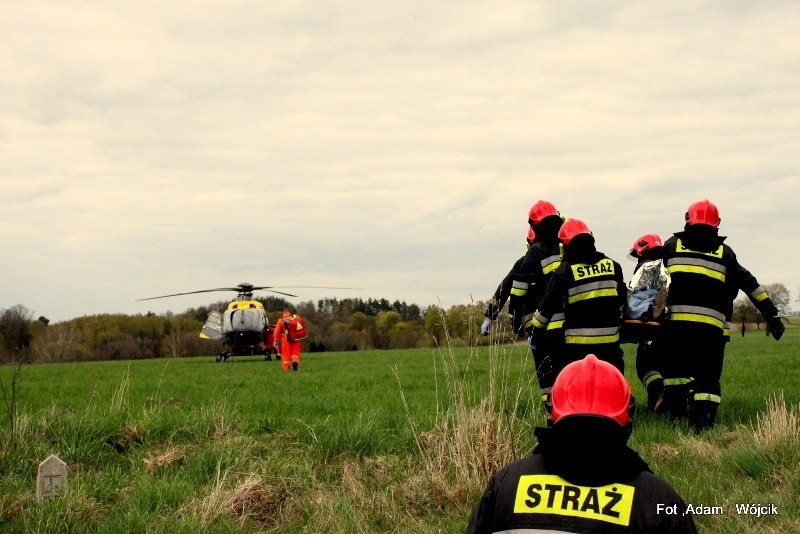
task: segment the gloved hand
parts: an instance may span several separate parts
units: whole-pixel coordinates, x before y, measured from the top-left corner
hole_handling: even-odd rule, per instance
[[[486,336],[490,335],[489,334],[489,329],[492,322],[491,318],[486,317],[480,329],[481,333],[481,335]]]
[[[780,339],[785,331],[785,327],[782,322],[780,316],[774,316],[768,320],[768,324],[771,334],[776,341]]]

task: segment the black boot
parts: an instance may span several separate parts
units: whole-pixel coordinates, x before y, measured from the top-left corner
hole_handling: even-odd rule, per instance
[[[659,408],[664,399],[664,386],[662,377],[651,380],[646,389],[648,398],[647,406],[649,411],[655,411]]]
[[[658,414],[665,414],[676,420],[687,418],[689,409],[688,406],[688,399],[690,392],[689,387],[685,385],[680,385],[676,386],[668,386],[664,387],[662,395],[654,402],[654,411]]]
[[[718,403],[707,401],[693,401],[690,406],[689,413],[689,420],[694,429],[695,433],[699,433],[704,430],[712,428],[715,424],[716,416],[718,408]]]
[[[299,364],[296,362],[292,362],[292,367],[293,371],[297,371],[298,369]]]

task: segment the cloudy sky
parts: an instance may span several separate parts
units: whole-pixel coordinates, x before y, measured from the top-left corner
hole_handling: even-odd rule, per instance
[[[653,232],[666,236],[681,229],[688,204],[707,197],[720,207],[723,233],[743,264],[764,283],[783,282],[796,299],[800,285],[800,217],[800,4],[793,1],[706,1],[646,2],[581,1],[403,2],[202,1],[188,2],[32,1],[7,4],[0,19],[0,246],[0,309],[20,304],[55,321],[97,313],[177,312],[234,295],[214,294],[141,302],[135,299],[247,282],[279,286],[350,286],[361,291],[298,289],[296,302],[328,296],[395,299],[448,306],[487,298],[523,249],[528,210],[536,199],[550,199],[565,215],[584,219],[593,229],[599,248],[631,269],[624,257],[637,235]]]

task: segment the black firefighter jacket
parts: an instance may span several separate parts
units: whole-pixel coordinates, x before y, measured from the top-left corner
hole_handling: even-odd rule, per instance
[[[764,288],[749,271],[740,265],[733,250],[724,243],[725,238],[701,226],[696,228],[691,226],[669,238],[662,249],[661,256],[671,278],[668,301],[671,321],[716,328],[719,334],[728,334],[733,308],[733,301],[740,290],[744,292],[762,314],[768,323],[778,321],[778,311]]]
[[[468,534],[510,532],[537,532],[677,534],[697,532],[692,516],[683,500],[667,482],[653,474],[639,455],[622,442],[605,448],[596,447],[606,438],[595,435],[589,443],[568,434],[559,436],[554,428],[536,430],[539,445],[531,456],[520,459],[496,473],[489,483],[473,514],[466,530]]]

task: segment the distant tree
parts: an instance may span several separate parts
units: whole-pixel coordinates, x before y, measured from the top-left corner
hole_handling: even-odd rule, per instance
[[[436,305],[430,307],[426,310],[423,323],[425,332],[429,337],[430,343],[434,346],[444,345],[445,341],[445,327],[446,319],[444,311]]]
[[[211,346],[205,345],[201,345],[198,341],[208,342],[208,340],[201,340],[199,336],[203,323],[190,316],[182,315],[174,315],[167,320],[169,320],[161,347],[162,356],[179,358],[178,357],[194,356],[216,352]]]
[[[424,333],[422,326],[415,322],[400,321],[394,324],[390,332],[388,348],[395,349],[399,349],[414,348],[419,346]]]
[[[361,311],[357,311],[351,315],[348,321],[348,325],[353,332],[357,348],[361,350],[371,350],[374,346],[375,318]]]
[[[400,323],[402,320],[400,313],[391,310],[380,312],[376,318],[376,331],[380,349],[390,347],[392,330],[396,324]]]
[[[412,321],[418,323],[420,323],[422,319],[422,315],[421,310],[419,306],[415,304],[410,304],[406,309],[404,314],[403,319],[407,321]]]
[[[326,349],[334,351],[340,351],[353,350],[354,343],[353,332],[348,324],[337,322],[332,325],[326,337]]]
[[[31,328],[33,313],[24,306],[19,304],[10,308],[0,311],[0,348],[3,352],[0,356],[6,358],[21,354],[27,351],[30,346],[32,339]]]
[[[756,323],[757,327],[760,328],[760,324],[763,322],[763,318],[758,310],[746,296],[741,296],[734,301],[734,308],[731,321],[734,323]]]
[[[791,315],[790,294],[788,289],[783,283],[771,283],[764,286],[771,299],[777,308],[780,315],[784,317]]]
[[[67,362],[84,361],[90,359],[90,351],[83,342],[82,333],[73,322],[67,321],[50,326],[34,338],[31,348],[33,362]]]

